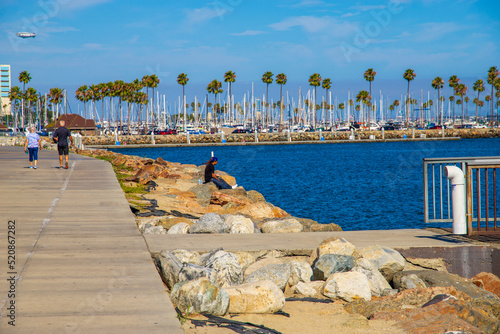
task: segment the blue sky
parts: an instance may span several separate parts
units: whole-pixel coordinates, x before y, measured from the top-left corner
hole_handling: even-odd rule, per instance
[[[500,66],[500,0],[389,0],[385,1],[259,0],[172,1],[86,0],[2,0],[0,4],[0,64],[11,64],[14,85],[18,84],[17,75],[27,69],[33,80],[28,84],[43,93],[54,87],[67,88],[70,96],[78,86],[117,80],[129,81],[154,73],[160,78],[159,92],[175,102],[183,90],[176,82],[177,74],[184,72],[190,79],[186,91],[188,101],[205,97],[207,84],[215,78],[222,82],[225,71],[232,70],[238,75],[232,89],[238,100],[255,84],[255,95],[265,94],[265,86],[261,81],[263,72],[284,73],[289,77],[284,89],[297,96],[299,87],[307,91],[309,76],[315,72],[332,79],[332,94],[346,100],[348,88],[355,94],[363,89],[368,90],[368,84],[363,78],[364,71],[372,67],[377,73],[371,89],[397,98],[406,91],[406,82],[402,76],[407,67],[413,69],[417,75],[410,88],[418,97],[422,88],[426,96],[433,78],[440,76],[446,80],[455,73],[469,88],[468,96],[473,96],[472,83],[479,78],[485,79],[490,66]],[[21,39],[14,36],[19,31],[36,32],[36,39]],[[272,84],[270,88],[270,98],[279,99],[279,86]],[[449,95],[452,90],[445,85],[445,94]]]

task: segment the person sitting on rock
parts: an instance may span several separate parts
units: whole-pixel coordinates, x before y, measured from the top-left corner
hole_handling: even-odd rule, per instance
[[[237,187],[237,185],[233,186],[231,186],[219,176],[220,175],[215,174],[215,165],[217,165],[218,161],[217,157],[213,157],[206,163],[205,174],[205,182],[203,183],[213,182],[218,188],[219,189],[233,189]]]

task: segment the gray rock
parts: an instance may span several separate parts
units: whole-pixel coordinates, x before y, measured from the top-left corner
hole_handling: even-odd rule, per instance
[[[294,286],[300,282],[310,282],[313,275],[313,271],[311,267],[307,262],[292,261],[290,262],[291,268],[291,274],[288,283],[290,286]]]
[[[214,213],[208,213],[199,218],[200,219],[189,228],[189,234],[217,233],[229,233],[229,227],[222,219],[218,214]]]
[[[163,281],[167,286],[170,290],[178,281],[178,276],[183,266],[182,262],[178,259],[175,255],[168,251],[162,251],[156,256],[156,260],[160,273],[160,275]]]
[[[174,286],[170,295],[171,300],[179,309],[182,313],[192,313],[209,314],[217,316],[222,316],[226,314],[229,306],[229,296],[225,290],[219,288],[211,283],[205,276],[196,280],[179,283]]]
[[[209,205],[210,204],[210,200],[213,192],[218,190],[216,186],[212,182],[208,182],[210,183],[199,185],[194,186],[188,190],[192,192],[196,195],[197,201],[201,206],[205,207]]]
[[[217,277],[217,271],[213,269],[189,263],[184,264],[179,272],[177,279],[177,282],[191,281],[199,278],[204,277],[208,278],[215,286],[216,285]]]
[[[394,287],[402,287],[401,278],[413,274],[415,275],[424,282],[427,287],[454,287],[455,289],[463,292],[472,298],[477,299],[482,298],[491,299],[496,301],[500,301],[499,297],[474,285],[471,281],[454,274],[430,270],[421,270],[417,271],[405,271],[395,274],[393,281]],[[499,316],[500,314],[500,308],[499,310]]]
[[[230,300],[228,313],[235,314],[250,313],[254,314],[273,313],[282,310],[285,304],[285,297],[282,291],[278,288],[274,282],[270,281],[258,281],[260,282],[249,283],[226,288],[225,290],[229,295]]]
[[[254,224],[252,220],[243,216],[239,215],[225,215],[224,220],[229,227],[230,228],[230,232],[228,232],[234,234],[245,233],[254,233]]]
[[[341,299],[350,302],[355,300],[362,299],[369,301],[371,300],[371,291],[368,279],[363,273],[357,272],[342,272],[338,273],[333,273],[327,280],[324,286],[323,294],[332,299]]]
[[[357,271],[362,273],[366,275],[368,279],[370,284],[371,292],[372,296],[381,297],[386,289],[391,290],[392,288],[384,277],[376,267],[367,259],[361,258],[356,263],[356,267],[351,270],[353,271]]]
[[[360,252],[364,258],[370,260],[375,267],[380,271],[387,281],[391,281],[394,275],[398,272],[402,271],[405,265],[406,261],[402,255],[398,252],[390,248],[376,245],[378,246],[372,246],[361,249]]]
[[[295,233],[302,232],[303,228],[302,224],[295,219],[284,219],[282,220],[273,220],[265,222],[261,227],[261,231],[264,233]]]
[[[355,257],[347,255],[329,254],[325,254],[319,258],[313,266],[313,280],[326,280],[331,274],[341,272],[346,272],[351,270],[355,265]]]
[[[220,251],[223,251],[223,248],[219,247],[220,248],[213,249],[208,252],[201,255],[201,265],[205,266],[216,253]]]
[[[323,281],[313,281],[309,282],[298,282],[293,288],[295,293],[297,293],[307,297],[314,297],[322,294],[325,282]]]
[[[243,280],[243,271],[238,261],[238,258],[234,254],[226,252],[221,250],[214,254],[206,264],[206,267],[217,271],[216,285],[220,287],[224,287],[241,284]]]
[[[417,288],[425,288],[427,287],[424,281],[414,274],[410,274],[408,275],[400,276],[402,277],[398,280],[398,284],[394,284],[396,285],[394,286],[400,290],[403,290]]]
[[[178,223],[171,227],[167,232],[167,234],[188,234],[190,226],[189,224],[185,223]]]
[[[152,226],[148,224],[146,224],[143,230],[143,234],[155,234],[157,235],[166,234],[166,230],[161,226]]]
[[[282,290],[284,290],[290,277],[291,273],[291,267],[289,263],[283,263],[281,264],[270,264],[263,267],[259,269],[254,271],[244,279],[244,283],[251,283],[265,280],[269,280],[273,282]]]
[[[175,255],[183,264],[188,263],[199,265],[202,265],[201,260],[201,258],[198,252],[182,249],[177,249],[170,252]]]

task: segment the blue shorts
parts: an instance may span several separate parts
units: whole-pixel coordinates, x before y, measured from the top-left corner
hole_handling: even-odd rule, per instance
[[[32,162],[33,160],[37,161],[38,159],[38,147],[34,147],[36,148],[28,148],[29,156],[29,161]]]

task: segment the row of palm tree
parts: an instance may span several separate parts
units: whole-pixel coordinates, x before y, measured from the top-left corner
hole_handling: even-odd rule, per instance
[[[89,86],[83,85],[76,90],[75,95],[78,100],[84,103],[85,117],[86,119],[87,108],[86,103],[91,100],[95,103],[97,101],[102,101],[102,119],[104,115],[104,97],[110,97],[110,110],[108,114],[108,127],[111,122],[111,107],[113,98],[118,98],[118,105],[115,119],[122,127],[122,101],[127,102],[129,115],[131,105],[138,104],[138,120],[145,104],[146,106],[145,128],[147,132],[149,115],[153,124],[158,121],[158,114],[155,110],[154,95],[160,81],[157,75],[144,75],[141,81],[137,79],[129,83],[118,80],[114,82],[104,83]],[[31,76],[26,70],[19,75],[19,80],[23,85],[23,90],[16,86],[11,89],[11,101],[21,100],[21,115],[20,120],[23,125],[25,121],[24,112],[27,103],[30,107],[37,95],[36,90],[31,88],[26,89],[26,84],[30,82]],[[371,67],[362,75],[369,84],[369,91],[361,90],[355,99],[362,106],[362,122],[370,124],[372,112],[375,108],[372,103],[372,84],[377,74]],[[466,96],[468,88],[454,75],[448,79],[449,87],[453,89],[453,94],[449,98],[453,105],[453,121],[455,121],[455,103],[462,106],[462,120],[464,116],[464,105],[470,99]],[[316,127],[317,113],[317,87],[322,86],[328,101],[328,93],[333,85],[330,78],[323,79],[319,73],[313,73],[308,80],[310,86],[314,88],[314,101],[312,105],[312,124]],[[491,95],[484,97],[490,106],[490,119],[493,120],[494,106],[494,89],[498,104],[500,85],[499,71],[497,67],[491,67],[488,72],[487,83],[491,85]],[[228,108],[219,108],[223,111],[229,113],[229,122],[231,123],[234,117],[234,104],[232,100],[232,85],[236,80],[236,74],[232,71],[227,71],[224,75],[224,82],[228,83],[229,92],[227,104]],[[412,102],[410,95],[410,83],[416,78],[416,73],[411,69],[407,69],[402,76],[407,82],[406,110],[405,121],[409,122],[413,118],[410,106]],[[287,77],[283,72],[275,76],[276,84],[280,85],[279,110],[279,125],[283,126],[284,118],[283,87],[287,82]],[[265,118],[266,126],[269,119],[269,86],[274,80],[274,74],[267,70],[263,75],[261,80],[266,85]],[[478,108],[485,104],[480,99],[480,95],[485,89],[485,82],[479,78],[474,84],[473,88],[478,96],[472,100],[476,107],[476,120],[478,115]],[[53,87],[50,91],[51,102],[57,110],[55,114],[59,114],[58,108],[63,98],[63,89]],[[217,103],[217,95],[222,93],[222,83],[214,79],[207,87],[208,93],[213,93]],[[444,80],[440,77],[436,77],[430,85],[437,90],[438,101],[441,101],[441,91],[444,86]],[[185,87],[189,80],[186,73],[181,73],[177,78],[178,84],[182,85],[183,105],[185,105]],[[152,89],[152,104],[148,104],[149,89]],[[438,104],[438,113],[443,119],[443,111]],[[183,113],[184,117],[183,121],[186,128],[186,111],[184,107]],[[396,106],[395,102],[389,106],[389,111]],[[331,106],[331,100],[321,104]],[[343,105],[337,109],[343,110],[346,106]],[[29,112],[27,121],[31,122]],[[455,102],[455,95],[459,98]],[[142,92],[145,87],[147,92]],[[130,115],[128,121],[130,126]],[[19,104],[14,103],[18,108]],[[430,106],[429,102],[426,107]]]

